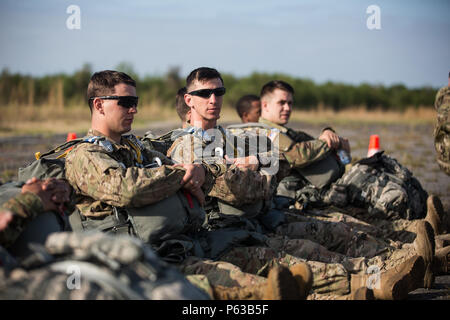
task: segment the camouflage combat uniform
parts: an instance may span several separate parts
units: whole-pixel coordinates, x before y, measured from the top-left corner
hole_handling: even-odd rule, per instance
[[[157,239],[165,233],[178,233],[187,228],[197,229],[204,221],[204,211],[198,204],[195,198],[183,191],[179,193],[182,179],[185,174],[185,169],[173,166],[173,162],[164,155],[156,151],[148,149],[132,135],[123,136],[120,144],[113,142],[97,132],[90,131],[86,139],[94,142],[79,144],[66,156],[66,178],[73,187],[77,195],[76,206],[81,214],[83,228],[105,230],[112,230],[119,233],[126,232],[138,236],[145,242],[151,242],[152,238]],[[216,178],[224,173],[224,166],[218,165],[210,165],[203,163],[202,165],[206,172],[205,177],[205,182],[202,186],[203,191],[206,195],[211,189]],[[198,209],[194,212],[191,208]]]
[[[230,128],[230,132],[238,136],[242,137],[249,133],[257,135],[266,135],[273,142],[272,146],[276,149],[275,152],[278,152],[278,157],[280,161],[280,169],[282,172],[282,176],[277,176],[280,183],[283,183],[283,179],[287,176],[297,176],[296,169],[300,169],[319,161],[331,153],[331,150],[325,141],[315,139],[304,132],[300,131],[295,131],[291,129],[274,123],[260,117],[259,126],[247,126],[243,125]],[[297,182],[296,188],[302,188],[305,182],[302,180]],[[281,195],[286,195],[279,192],[276,192]]]
[[[390,246],[389,242],[383,241],[361,231],[355,231],[345,223],[331,219],[322,221],[306,217],[294,216],[294,222],[280,226],[277,231],[278,235],[270,235],[266,243],[266,247],[257,246],[247,247],[237,243],[231,250],[225,251],[216,260],[210,260],[194,257],[190,257],[179,266],[183,273],[189,275],[203,275],[205,281],[213,285],[234,286],[244,286],[251,285],[265,281],[268,268],[276,264],[291,265],[308,260],[314,274],[313,293],[318,294],[327,294],[344,295],[350,293],[350,274],[365,272],[367,265],[371,260],[383,262],[391,257],[395,251],[397,255],[404,257],[411,255],[415,252],[408,249],[399,255],[397,246]],[[192,135],[176,141],[167,154],[181,162],[199,158],[208,141],[201,140],[194,130],[188,129],[192,131]],[[202,149],[194,153],[194,139],[200,140]],[[223,153],[210,158],[213,161],[223,162]],[[332,252],[319,244],[328,245],[331,249],[342,253]],[[362,225],[367,225],[360,221],[352,219]],[[384,256],[375,256],[384,253]]]
[[[292,266],[299,263],[306,262],[311,268],[313,275],[313,284],[309,299],[323,299],[322,295],[343,296],[350,294],[351,290],[351,275],[356,274],[366,274],[382,272],[395,268],[417,253],[412,244],[405,244],[402,248],[395,250],[387,250],[371,258],[360,257],[356,258],[350,258],[344,255],[330,251],[318,244],[309,240],[301,239],[292,239],[288,240],[281,238],[270,238],[268,247],[237,247],[225,253],[217,260],[202,259],[195,257],[190,257],[178,267],[190,279],[195,275],[196,284],[210,293],[212,286],[220,285],[230,287],[237,286],[241,287],[252,286],[266,281],[267,274],[271,267],[278,265]]]
[[[227,169],[224,174],[216,179],[211,191],[207,194],[210,198],[209,208],[215,206],[214,199],[218,199],[230,205],[237,207],[254,204],[256,202],[261,201],[265,202],[271,198],[274,186],[274,181],[271,176],[264,174],[259,171],[255,171],[237,168],[235,165],[227,165],[225,161],[225,155],[229,155],[230,158],[244,157],[249,155],[245,141],[236,141],[237,137],[231,136],[218,125],[215,129],[216,135],[210,136],[209,132],[198,128],[190,127],[184,129],[184,133],[177,138],[166,154],[177,163],[195,163],[202,161],[211,164],[225,165]],[[262,153],[261,157],[269,157],[270,155]]]
[[[122,207],[130,206],[137,207],[157,202],[178,191],[181,186],[181,181],[185,173],[184,169],[170,166],[174,163],[161,153],[143,148],[136,149],[127,142],[131,139],[138,141],[129,135],[130,139],[123,137],[120,145],[104,137],[101,133],[90,130],[86,136],[91,137],[100,137],[97,143],[85,143],[77,145],[66,157],[66,177],[78,195],[77,206],[83,216],[97,218],[101,218],[112,214],[113,206]],[[159,158],[161,166],[156,165],[155,158]]]
[[[290,239],[307,239],[324,246],[330,250],[351,257],[371,257],[385,249],[395,249],[392,243],[381,239],[376,236],[367,233],[365,229],[357,229],[362,223],[351,226],[341,220],[329,219],[322,219],[320,215],[308,215],[304,213],[300,215],[289,215],[286,222],[276,228],[275,233],[279,235],[286,236]],[[316,163],[322,159],[332,154],[325,141],[315,140],[304,132],[296,132],[292,130],[260,118],[261,126],[253,125],[248,127],[244,125],[234,126],[233,132],[241,137],[246,134],[267,135],[274,143],[274,148],[278,143],[278,149],[280,161],[280,168],[283,167],[282,162],[286,163],[290,169],[279,185],[288,185],[282,188],[278,187],[277,194],[287,196],[286,192],[305,186],[304,180],[298,175],[297,170]],[[346,220],[353,219],[348,215]]]
[[[450,87],[447,86],[440,89],[436,95],[435,101],[434,105],[437,113],[437,119],[436,124],[434,130],[434,142],[437,155],[436,159],[441,169],[449,175],[450,175],[450,123],[448,118],[450,109]]]

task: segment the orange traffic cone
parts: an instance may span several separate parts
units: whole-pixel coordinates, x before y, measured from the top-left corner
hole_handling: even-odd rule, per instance
[[[66,142],[69,141],[76,139],[77,137],[76,133],[70,132],[69,132],[67,136]]]
[[[367,157],[370,157],[379,151],[380,151],[379,146],[379,136],[377,135],[371,135],[370,137],[369,146],[368,150]]]
[[[77,139],[77,137],[76,133],[70,132],[69,132],[67,136],[66,142],[76,139]],[[66,151],[67,153],[73,149],[73,147],[71,147]]]

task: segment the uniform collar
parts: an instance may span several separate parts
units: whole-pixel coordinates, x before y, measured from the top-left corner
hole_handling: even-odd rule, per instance
[[[259,123],[261,123],[265,124],[269,126],[277,129],[284,133],[285,133],[289,130],[286,127],[275,123],[261,117],[259,119]]]
[[[191,126],[184,128],[184,131],[200,138],[205,142],[209,143],[214,141],[215,140],[215,136],[214,135],[212,136],[207,132],[209,129],[208,130],[204,130],[204,129],[192,126]],[[218,125],[213,128],[213,129],[217,129],[221,130],[222,133],[223,131],[223,130],[221,126]]]
[[[119,144],[116,142],[110,139],[102,133],[101,132],[91,128],[92,129],[89,129],[87,133],[87,137],[96,137],[97,139],[104,140],[108,141],[111,145],[115,146],[115,149],[117,149],[127,144],[123,141],[124,136],[121,137],[121,143]]]

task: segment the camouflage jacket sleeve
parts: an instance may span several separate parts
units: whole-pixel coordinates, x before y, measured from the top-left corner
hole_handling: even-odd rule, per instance
[[[250,204],[262,199],[266,199],[270,198],[274,189],[274,184],[275,180],[274,176],[266,175],[259,172],[246,169],[242,169],[233,165],[228,168],[224,174],[216,178],[214,185],[208,195],[219,199],[235,206],[241,206],[246,204]]]
[[[268,197],[271,191],[271,178],[256,171],[237,168],[235,165],[227,166],[222,158],[215,162],[202,162],[207,169],[208,174],[203,189],[208,196],[220,199],[232,205],[240,205],[252,203],[258,200]],[[193,139],[188,136],[184,136],[176,140],[168,152],[168,156],[171,156],[176,162],[185,163],[200,162],[202,158],[198,156],[202,150],[194,150],[193,143]],[[210,175],[214,178],[210,180]]]
[[[279,146],[280,160],[285,159],[289,164],[291,168],[300,168],[305,167],[325,157],[331,150],[328,146],[326,142],[318,139],[296,142],[291,139],[286,135],[282,133],[279,133]]]
[[[1,211],[10,211],[13,215],[13,219],[3,231],[0,231],[0,244],[6,248],[13,244],[22,232],[28,223],[44,210],[42,201],[38,196],[30,192],[25,192],[27,193],[20,194],[4,203],[0,210]]]
[[[110,205],[121,207],[127,206],[138,207],[157,202],[173,194],[181,188],[181,181],[185,173],[184,169],[166,165],[154,168],[140,168],[135,166],[127,168],[101,147],[91,144],[83,144],[78,146],[69,153],[66,159],[66,178],[74,188],[77,193],[90,197]]]
[[[202,187],[205,194],[207,194],[211,191],[215,184],[217,178],[225,173],[227,169],[227,167],[224,161],[211,163],[202,160],[201,150],[195,150],[198,152],[194,152],[194,139],[192,135],[186,135],[176,139],[172,145],[167,152],[167,156],[168,156],[176,163],[201,163],[205,169],[205,182]]]

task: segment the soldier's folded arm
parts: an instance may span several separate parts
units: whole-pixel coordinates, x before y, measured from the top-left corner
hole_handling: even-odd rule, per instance
[[[262,199],[265,195],[264,191],[267,183],[260,173],[249,170],[243,170],[238,168],[234,165],[230,167],[226,166],[224,162],[208,163],[201,161],[206,170],[206,181],[202,189],[208,195],[217,198],[231,204],[243,204],[250,203],[255,200],[255,197],[260,196]],[[182,139],[178,138],[168,151],[167,155],[174,161],[179,163],[184,162],[200,162],[201,159],[196,158],[193,149],[188,149],[191,144],[184,144]],[[252,188],[248,187],[251,183]]]
[[[223,174],[216,178],[211,190],[208,194],[209,196],[217,198],[229,204],[238,206],[253,203],[258,200],[264,199],[268,196],[269,184],[269,178],[257,171],[246,169],[241,169],[232,164]]]
[[[331,150],[328,146],[326,142],[318,139],[314,140],[300,142],[297,142],[291,145],[287,151],[280,150],[282,154],[281,157],[287,160],[287,161],[292,168],[302,168],[307,166],[315,162],[324,158]]]
[[[181,182],[186,170],[182,168],[176,168],[167,164],[156,168],[145,168],[133,167],[127,168],[110,156],[107,152],[91,150],[87,152],[83,152],[83,148],[77,148],[72,151],[74,154],[68,156],[66,162],[66,178],[79,193],[101,201],[110,205],[122,207],[126,206],[139,207],[157,202],[173,194],[181,188]]]

